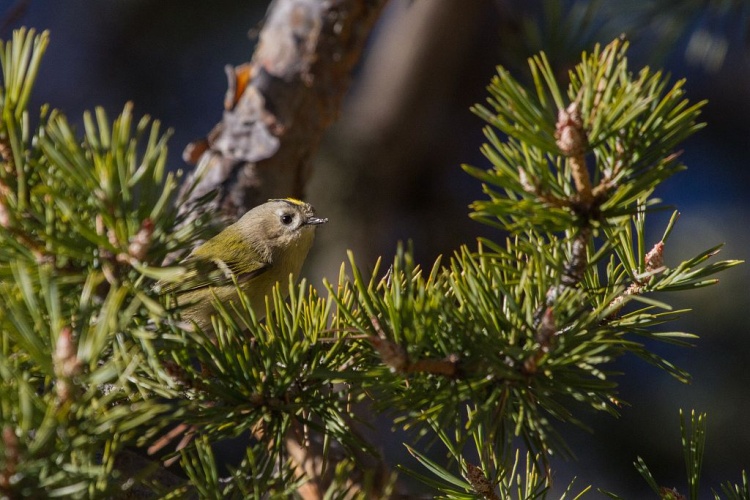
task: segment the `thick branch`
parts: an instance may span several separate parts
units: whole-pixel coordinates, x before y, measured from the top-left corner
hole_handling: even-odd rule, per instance
[[[217,189],[216,199],[206,208],[232,221],[255,205],[270,198],[292,196],[301,198],[311,172],[310,162],[326,129],[338,115],[343,96],[350,83],[352,70],[359,59],[366,40],[386,0],[276,0],[271,5],[251,62],[228,70],[229,82],[224,115],[205,140],[191,144],[185,151],[185,160],[197,163],[195,171],[183,190],[184,210],[193,211],[193,201]]]

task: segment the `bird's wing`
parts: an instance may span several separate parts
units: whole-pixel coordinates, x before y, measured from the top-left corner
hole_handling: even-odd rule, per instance
[[[188,269],[179,282],[166,284],[161,287],[163,293],[182,293],[206,287],[218,287],[232,284],[234,278],[239,284],[252,279],[264,273],[271,268],[269,259],[247,245],[239,244],[232,240],[221,242],[221,247],[212,239],[200,246],[180,264]],[[214,255],[222,255],[221,260]]]
[[[207,287],[219,287],[232,284],[234,276],[239,284],[250,280],[264,273],[271,267],[267,264],[259,263],[253,266],[242,265],[236,262],[217,259],[210,260],[192,257],[182,263],[188,269],[187,273],[181,278],[180,282],[171,283],[161,288],[164,293],[181,293]]]

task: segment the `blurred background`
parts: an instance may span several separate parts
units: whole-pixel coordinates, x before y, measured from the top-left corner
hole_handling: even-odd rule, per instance
[[[426,265],[481,235],[498,239],[504,236],[467,219],[468,203],[482,197],[480,183],[462,172],[459,165],[490,166],[480,153],[483,124],[468,108],[486,99],[485,88],[500,63],[522,80],[527,77],[525,58],[544,49],[561,76],[580,58],[580,52],[624,33],[632,42],[630,58],[633,71],[645,65],[664,68],[675,79],[685,77],[691,101],[709,99],[703,118],[709,126],[684,144],[683,160],[690,168],[667,182],[656,194],[683,213],[665,252],[667,266],[724,241],[721,258],[750,258],[750,170],[746,156],[750,134],[750,7],[742,0],[666,0],[574,1],[480,0],[465,2],[391,0],[379,23],[355,77],[339,121],[330,130],[317,157],[307,199],[332,221],[320,233],[305,274],[316,286],[324,276],[335,280],[347,249],[353,249],[359,263],[367,268],[379,255],[390,261],[398,241],[412,239],[418,260]],[[21,0],[0,2],[0,36],[7,39],[16,26],[51,30],[51,41],[35,91],[34,107],[48,102],[78,124],[83,111],[101,105],[113,116],[131,99],[138,114],[149,114],[175,130],[171,143],[171,168],[184,168],[180,155],[187,142],[206,135],[221,116],[226,80],[223,67],[250,59],[268,1],[198,0]],[[643,457],[659,483],[686,492],[678,413],[680,408],[709,412],[703,488],[706,495],[725,480],[739,481],[741,469],[750,469],[750,359],[750,273],[747,264],[722,275],[719,286],[674,296],[674,306],[696,309],[683,320],[664,328],[699,333],[697,348],[687,349],[658,345],[653,348],[693,374],[693,384],[684,385],[636,358],[622,358],[615,367],[629,375],[621,378],[621,398],[628,403],[619,419],[593,412],[583,417],[595,433],[562,427],[578,460],[554,462],[556,488],[562,488],[576,475],[580,485],[593,484],[629,498],[646,498],[649,490],[632,465],[637,456]],[[668,217],[667,213],[652,216],[650,245],[659,240]],[[401,454],[398,436],[385,444],[390,454]]]

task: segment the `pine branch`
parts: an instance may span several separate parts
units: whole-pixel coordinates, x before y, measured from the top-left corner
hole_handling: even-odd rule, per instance
[[[502,69],[490,88],[492,111],[479,106],[475,111],[508,137],[504,140],[487,128],[489,143],[483,150],[495,168],[487,172],[465,167],[474,176],[503,189],[485,188],[491,199],[474,203],[474,218],[514,233],[504,246],[484,239],[477,251],[461,249],[444,268],[438,260],[427,275],[413,264],[409,253],[400,250],[384,278],[363,276],[350,255],[354,303],[336,300],[355,339],[366,339],[376,354],[369,367],[368,390],[376,394],[377,409],[400,412],[396,420],[407,428],[466,428],[467,435],[455,438],[458,451],[468,437],[482,435],[482,442],[500,451],[518,435],[546,461],[550,453],[567,451],[549,418],[584,426],[577,415],[580,404],[617,415],[616,383],[607,369],[612,360],[631,352],[686,381],[688,374],[646,349],[637,337],[681,343],[689,334],[655,332],[652,328],[681,313],[646,295],[673,286],[683,288],[713,283],[708,276],[738,264],[736,260],[704,265],[713,249],[670,269],[663,252],[673,221],[652,251],[646,252],[645,218],[653,189],[681,168],[671,149],[701,126],[696,120],[700,105],[691,106],[682,96],[681,81],[668,90],[663,75],[644,69],[634,76],[628,69],[624,43],[617,41],[585,58],[572,72],[566,101],[543,54],[530,61],[536,94],[529,93]],[[646,303],[619,317],[618,313],[628,300]],[[600,274],[597,263],[610,261],[605,274]]]
[[[620,402],[611,362],[626,353],[640,356],[684,381],[689,375],[650,350],[642,339],[684,344],[691,334],[657,331],[659,326],[679,315],[658,293],[713,284],[715,274],[737,265],[738,261],[709,262],[718,246],[680,263],[670,262],[668,241],[676,216],[655,244],[646,236],[646,215],[660,203],[650,196],[655,188],[681,168],[674,148],[697,129],[700,106],[685,101],[681,82],[671,86],[659,72],[630,72],[622,40],[583,56],[563,90],[542,54],[530,61],[534,90],[525,89],[502,68],[490,87],[489,105],[475,110],[500,132],[487,128],[489,170],[465,168],[486,183],[488,199],[474,203],[472,217],[511,233],[505,240],[484,239],[423,270],[401,246],[386,274],[362,272],[353,255],[324,292],[289,282],[286,302],[278,289],[270,296],[265,317],[259,320],[242,292],[237,303],[216,303],[212,336],[183,323],[180,308],[167,303],[152,286],[156,280],[178,281],[186,270],[162,265],[167,257],[184,252],[206,234],[205,220],[179,215],[173,205],[179,177],[165,172],[167,137],[148,117],[135,121],[129,104],[112,123],[101,109],[87,115],[79,138],[62,113],[44,108],[34,130],[25,107],[47,36],[21,31],[1,50],[4,82],[0,99],[0,328],[0,424],[4,453],[0,458],[0,493],[44,496],[103,497],[129,494],[138,483],[162,495],[224,496],[379,496],[394,492],[393,479],[384,466],[370,477],[352,472],[379,462],[375,448],[357,432],[356,403],[371,399],[374,410],[392,416],[394,424],[443,442],[451,459],[444,466],[410,445],[409,450],[433,476],[416,476],[453,498],[543,497],[549,486],[550,455],[570,452],[558,433],[560,422],[585,427],[582,410],[591,409],[617,414]],[[325,61],[272,59],[267,37],[284,34],[266,31],[256,57],[258,75],[232,103],[236,112],[264,80],[291,77],[290,85],[314,101],[320,90],[303,76],[322,78]],[[116,470],[131,449],[168,441],[174,427],[191,430],[174,455],[188,479],[184,483],[154,484],[153,470]],[[690,494],[696,496],[703,435],[700,417],[684,435]],[[240,435],[248,441],[242,461],[223,476],[212,444]],[[349,22],[368,24],[381,4],[375,2],[339,26],[358,52],[364,32],[348,33]],[[328,24],[313,25],[302,41],[331,42]],[[530,449],[525,472],[519,472],[518,437]],[[230,165],[266,165],[267,158],[232,157]],[[218,199],[240,204],[249,200],[224,191]],[[272,13],[266,29],[277,29],[280,14]],[[344,72],[351,60],[326,62]],[[324,113],[315,122],[317,128],[331,117]],[[347,77],[339,73],[330,77],[340,85]]]
[[[129,477],[119,482],[108,480],[120,451],[142,434],[144,422],[160,422],[169,408],[127,382],[131,371],[141,363],[153,365],[143,348],[149,342],[142,328],[150,318],[164,314],[148,284],[155,278],[171,271],[159,267],[164,256],[197,237],[195,227],[181,235],[170,235],[179,219],[170,202],[176,193],[177,176],[165,173],[166,138],[146,116],[134,125],[131,104],[111,124],[102,111],[84,117],[84,138],[77,137],[63,115],[44,106],[34,129],[26,105],[47,41],[47,35],[19,29],[11,42],[2,44],[3,85],[0,97],[2,108],[0,135],[4,165],[0,168],[1,204],[5,214],[0,225],[0,324],[2,336],[0,401],[4,410],[0,414],[6,444],[18,443],[2,468],[3,491],[34,496],[63,495],[69,497],[117,495],[134,486],[138,471],[118,471]]]

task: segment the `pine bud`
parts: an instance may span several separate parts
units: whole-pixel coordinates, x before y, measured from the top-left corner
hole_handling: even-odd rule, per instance
[[[526,172],[522,167],[519,167],[518,170],[519,177],[519,181],[521,185],[524,190],[529,193],[535,193],[537,189],[535,185],[531,181],[528,174]]]
[[[401,373],[405,371],[409,364],[408,356],[405,349],[398,344],[387,339],[382,339],[376,336],[369,336],[368,339],[379,353],[384,364],[389,367],[392,372]]]
[[[653,271],[663,266],[664,264],[663,253],[664,247],[664,243],[661,241],[654,245],[651,251],[648,252],[645,257],[647,271]]]
[[[66,327],[59,333],[55,351],[53,356],[54,370],[57,378],[56,383],[56,389],[58,400],[61,404],[70,400],[72,393],[71,378],[79,374],[81,366],[80,360],[77,356],[77,347],[73,338],[72,328]]]
[[[7,425],[2,429],[2,448],[4,448],[4,467],[0,472],[0,494],[10,489],[14,474],[16,474],[17,466],[20,460],[19,442],[14,430],[11,426]]]
[[[575,157],[584,155],[588,144],[579,107],[578,101],[574,101],[565,109],[559,109],[555,136],[557,145],[564,156]]]
[[[484,471],[479,467],[470,463],[466,462],[467,473],[466,474],[466,478],[475,492],[484,498],[494,500],[499,498],[496,493],[492,484],[485,475]]]
[[[154,227],[153,222],[149,217],[142,222],[141,227],[134,237],[132,239],[129,245],[128,250],[129,255],[139,261],[142,261],[146,256],[151,244]]]
[[[10,214],[5,204],[0,200],[0,226],[6,229],[10,227],[11,221]]]

